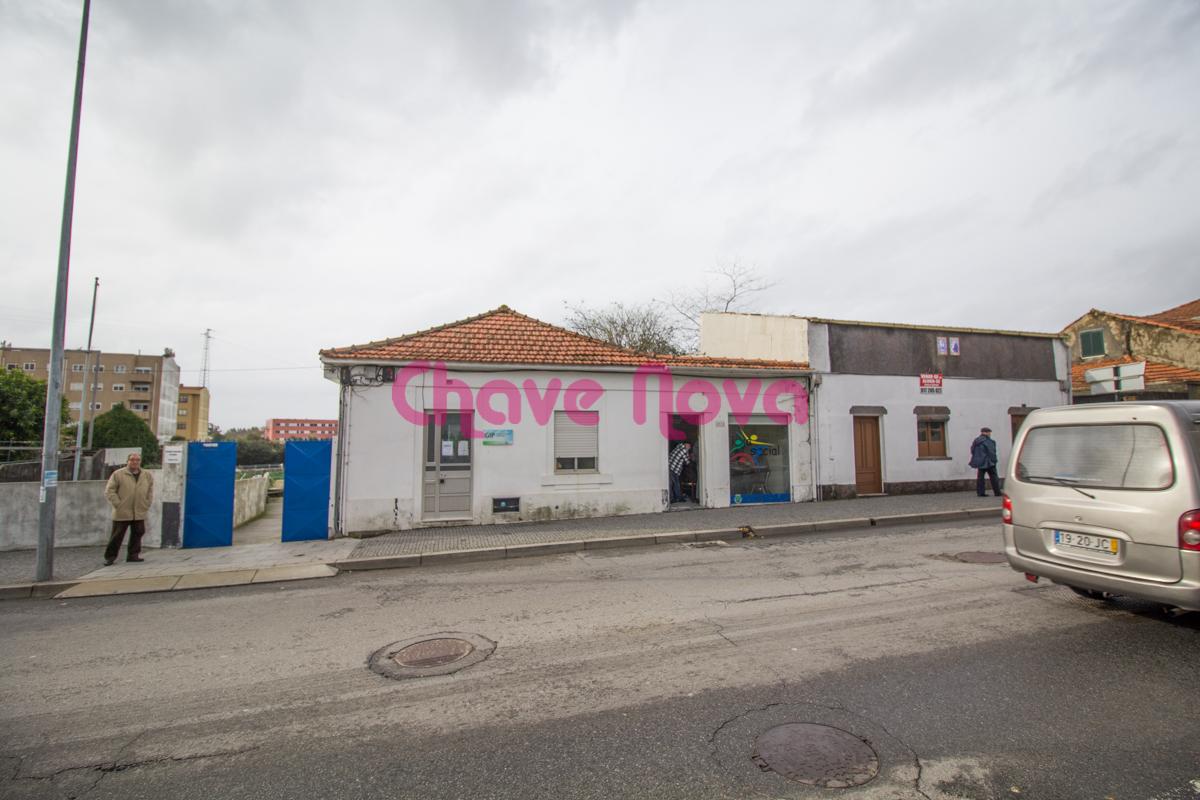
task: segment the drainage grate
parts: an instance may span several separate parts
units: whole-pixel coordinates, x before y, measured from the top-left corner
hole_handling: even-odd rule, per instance
[[[751,759],[763,770],[772,771],[792,781],[823,788],[845,788],[862,785],[873,779],[879,773],[879,759],[872,747],[864,740],[846,731],[831,726],[807,723],[788,723],[771,728],[757,737]]]
[[[367,662],[371,670],[388,678],[397,679],[428,677],[453,673],[484,660],[490,656],[496,647],[496,643],[476,634],[455,632],[444,632],[407,639],[392,643],[375,651]]]
[[[1006,558],[1003,553],[999,553],[986,551],[968,551],[955,554],[954,558],[964,563],[977,564],[1001,564],[1006,562]]]

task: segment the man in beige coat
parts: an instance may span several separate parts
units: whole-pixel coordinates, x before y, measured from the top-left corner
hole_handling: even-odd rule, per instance
[[[145,532],[145,520],[153,498],[153,482],[151,473],[141,470],[141,454],[134,453],[128,457],[126,466],[113,473],[108,480],[105,495],[113,509],[111,534],[104,556],[105,565],[112,565],[119,554],[127,529],[131,529],[126,561],[131,562],[140,562],[141,541]]]

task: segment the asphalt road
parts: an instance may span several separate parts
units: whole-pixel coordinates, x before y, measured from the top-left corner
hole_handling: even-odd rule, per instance
[[[999,551],[998,525],[869,530],[786,540],[632,549],[418,570],[365,573],[306,583],[66,601],[20,601],[0,603],[0,796],[116,798],[1005,798],[1192,800],[1200,796],[1200,614],[1170,617],[1137,603],[1096,604],[1047,583],[1029,584],[1005,565],[963,563],[954,554]],[[758,735],[787,722],[832,726],[869,743],[877,757],[878,777],[855,789],[817,789],[760,769],[751,758]],[[366,668],[371,653],[392,642],[439,632],[470,632],[497,642],[492,656],[453,675],[392,681]]]

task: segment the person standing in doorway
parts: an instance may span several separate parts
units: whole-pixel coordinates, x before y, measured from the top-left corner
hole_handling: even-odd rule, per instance
[[[1000,496],[1001,492],[997,470],[998,460],[997,445],[991,437],[991,428],[983,427],[980,434],[971,444],[969,466],[977,470],[977,478],[976,487],[977,495],[981,497],[986,496],[984,478],[986,473],[990,481],[994,496]]]
[[[126,466],[114,472],[107,482],[105,495],[112,508],[112,527],[109,541],[105,551],[104,562],[106,566],[114,563],[119,554],[127,529],[130,536],[127,551],[127,562],[141,562],[145,560],[140,557],[141,541],[145,533],[145,520],[153,498],[153,479],[149,473],[141,469],[141,455],[133,452],[128,458]]]
[[[691,460],[691,442],[685,441],[676,445],[672,450],[669,457],[670,491],[670,502],[675,503],[684,501],[681,483],[681,476],[684,468]]]

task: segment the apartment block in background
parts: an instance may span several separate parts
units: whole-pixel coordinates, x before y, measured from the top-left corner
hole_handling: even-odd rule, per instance
[[[177,418],[174,435],[183,437],[190,441],[208,441],[210,392],[206,387],[192,387],[180,385],[179,392]]]
[[[174,351],[168,348],[158,356],[135,354],[93,352],[90,359],[91,371],[94,382],[88,398],[91,419],[121,403],[144,419],[160,441],[166,441],[176,434],[180,369],[174,358]],[[83,350],[67,350],[64,355],[62,383],[64,396],[68,399],[70,420],[78,422],[82,409],[88,352]],[[0,369],[19,370],[38,380],[47,381],[50,356],[49,348],[21,348],[0,342]]]
[[[320,440],[334,438],[337,433],[337,420],[331,419],[272,418],[267,420],[264,432],[264,438],[269,441],[280,441],[304,439]]]

